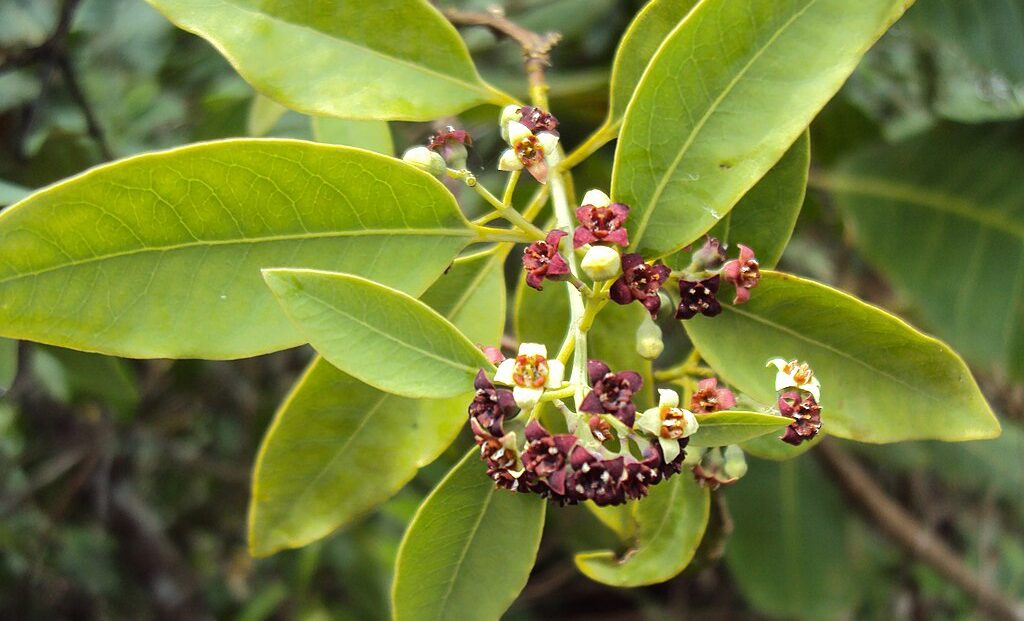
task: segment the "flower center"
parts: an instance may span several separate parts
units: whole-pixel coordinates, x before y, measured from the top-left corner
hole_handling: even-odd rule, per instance
[[[513,370],[513,380],[518,386],[526,388],[541,388],[546,384],[549,372],[549,366],[547,361],[543,356],[537,355],[519,355],[516,359],[515,366]]]
[[[543,160],[544,154],[543,148],[540,144],[536,136],[530,135],[520,141],[515,145],[514,150],[521,163],[525,166],[528,167],[538,163]]]

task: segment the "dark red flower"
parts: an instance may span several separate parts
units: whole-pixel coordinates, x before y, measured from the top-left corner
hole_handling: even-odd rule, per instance
[[[795,446],[816,436],[821,427],[821,408],[812,395],[798,391],[787,391],[780,396],[778,404],[781,415],[794,418],[794,422],[789,425],[781,439],[785,442]]]
[[[599,506],[616,505],[626,501],[625,492],[621,483],[625,472],[624,458],[620,456],[612,459],[601,459],[580,445],[573,450],[570,460],[574,470],[567,483],[567,488],[577,501],[592,500]]]
[[[627,426],[632,427],[635,420],[636,407],[632,400],[633,394],[641,388],[643,381],[638,373],[631,371],[611,372],[608,365],[598,360],[589,360],[588,365],[588,374],[592,389],[580,406],[579,411],[596,414],[612,414]]]
[[[661,464],[661,459],[658,453],[652,448],[648,448],[643,460],[638,461],[628,456],[625,463],[625,475],[622,482],[623,491],[628,499],[636,499],[646,496],[650,485],[657,483],[660,479],[659,469]]]
[[[693,393],[691,400],[691,411],[695,413],[711,413],[732,408],[736,403],[734,394],[730,390],[723,388],[718,388],[718,379],[713,377],[701,380],[698,385],[698,390]]]
[[[760,279],[759,264],[752,249],[739,243],[739,258],[726,262],[721,273],[725,280],[736,287],[736,294],[733,301],[734,304],[743,304],[750,298],[750,290],[756,286]]]
[[[565,486],[567,475],[566,467],[570,452],[577,443],[576,435],[569,434],[551,435],[538,421],[534,420],[526,426],[525,435],[528,443],[521,456],[522,463],[526,471],[532,473],[556,494],[561,495],[565,494]]]
[[[686,454],[685,449],[688,445],[690,438],[687,437],[678,439],[680,450],[675,459],[670,462],[666,462],[664,458],[664,454],[659,443],[654,444],[658,454],[661,465],[660,472],[656,473],[656,480],[651,484],[659,482],[664,479],[668,479],[672,476],[681,472]]]
[[[557,129],[559,122],[555,116],[540,109],[532,106],[524,106],[519,110],[521,117],[519,122],[535,133],[544,131],[558,135]]]
[[[588,421],[588,425],[590,429],[591,433],[598,442],[603,443],[612,438],[614,434],[610,423],[600,416],[595,414]]]
[[[485,356],[492,364],[497,365],[501,363],[506,358],[499,347],[491,346],[486,346],[477,344],[477,347],[483,352]]]
[[[720,276],[716,275],[701,281],[679,280],[680,302],[675,314],[676,319],[685,320],[690,319],[699,314],[712,317],[717,315],[723,310],[716,296],[720,283]]]
[[[576,217],[581,225],[574,230],[573,243],[575,249],[587,244],[607,243],[627,247],[629,243],[627,230],[624,225],[629,213],[629,207],[621,203],[612,203],[607,206],[584,205],[576,209]]]
[[[650,313],[652,317],[656,316],[660,305],[659,290],[668,279],[671,270],[666,266],[645,263],[640,254],[625,254],[622,258],[622,267],[623,273],[613,284],[609,292],[611,300],[623,306],[637,299]]]
[[[526,272],[526,281],[528,285],[538,290],[542,290],[541,284],[544,278],[555,280],[569,273],[568,265],[558,252],[559,240],[567,234],[564,230],[555,229],[549,232],[545,240],[533,242],[525,249],[523,257],[523,265]]]
[[[503,419],[516,415],[517,407],[511,390],[496,388],[483,370],[479,370],[474,382],[476,392],[468,410],[470,418],[478,422],[480,426],[488,430],[493,436],[503,436]]]
[[[431,136],[427,146],[432,150],[444,154],[445,149],[454,144],[466,146],[472,146],[473,143],[471,135],[465,130],[456,130],[453,126],[448,126],[444,129]]]

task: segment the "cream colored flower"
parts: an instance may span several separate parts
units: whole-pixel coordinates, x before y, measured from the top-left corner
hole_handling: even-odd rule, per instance
[[[545,345],[532,343],[521,343],[517,357],[506,359],[500,364],[494,377],[494,383],[513,386],[513,396],[518,406],[525,410],[534,408],[546,388],[560,388],[564,374],[564,366],[560,361],[547,359],[547,351]]]

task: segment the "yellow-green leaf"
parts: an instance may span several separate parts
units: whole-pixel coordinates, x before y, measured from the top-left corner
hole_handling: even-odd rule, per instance
[[[749,302],[739,306],[723,303],[723,312],[715,318],[698,317],[682,323],[701,356],[729,383],[763,404],[776,402],[775,369],[764,367],[771,358],[797,359],[808,362],[821,382],[822,427],[831,435],[867,442],[881,443],[916,439],[969,440],[998,436],[1000,427],[964,362],[947,345],[918,331],[897,318],[844,293],[808,280],[775,272],[765,272]]]
[[[847,0],[702,0],[664,41],[646,70],[627,109],[616,151],[611,197],[632,206],[630,229],[632,248],[648,257],[664,256],[688,244],[712,227],[780,158],[849,75],[865,51],[905,9],[909,0],[862,0],[853,11]]]
[[[392,591],[393,621],[497,621],[526,584],[535,560],[543,529],[546,501],[532,494],[521,494],[497,488],[485,472],[485,466],[474,447],[455,467],[424,502],[413,519],[400,546]]]
[[[768,434],[779,433],[792,422],[792,419],[777,415],[738,411],[723,411],[709,414],[695,414],[699,424],[698,430],[690,439],[689,445],[696,447],[718,447],[741,443]]]
[[[417,296],[424,291],[474,236],[451,194],[437,180],[397,160],[357,149],[286,140],[227,140],[142,155],[99,167],[40,191],[0,214],[0,335],[126,357],[208,358],[217,359],[245,357],[294,346],[303,341],[261,280],[261,267],[302,267],[344,271],[364,276]]]
[[[472,391],[473,378],[481,368],[493,368],[479,348],[438,312],[409,295],[357,276],[311,270],[272,269],[264,271],[264,278],[288,314],[308,340],[327,361],[343,371],[380,390],[412,398],[446,398]]]
[[[148,0],[176,25],[209,40],[247,81],[265,95],[293,109],[307,114],[369,119],[429,120],[458,113],[481,103],[507,104],[509,98],[486,84],[479,75],[466,48],[453,26],[426,0],[376,0],[368,2],[313,0]]]

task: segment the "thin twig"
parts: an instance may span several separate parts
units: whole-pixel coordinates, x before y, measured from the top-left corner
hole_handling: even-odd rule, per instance
[[[70,61],[66,55],[58,57],[57,64],[72,100],[80,110],[85,120],[89,136],[94,140],[104,159],[109,160],[113,159],[113,155],[100,124],[80,85]]]
[[[499,8],[484,12],[465,11],[454,8],[445,8],[444,15],[456,26],[480,26],[489,28],[494,34],[514,40],[522,49],[524,56],[524,67],[530,87],[531,97],[535,99],[539,93],[544,101],[548,88],[545,77],[545,70],[550,64],[550,51],[561,39],[561,33],[551,32],[542,34],[533,32],[509,20]]]
[[[847,496],[880,530],[946,579],[960,588],[976,600],[980,609],[993,619],[1000,621],[1024,621],[1024,604],[1012,600],[987,583],[938,537],[931,532],[876,484],[869,472],[848,453],[832,441],[826,440],[820,444],[816,453]]]

